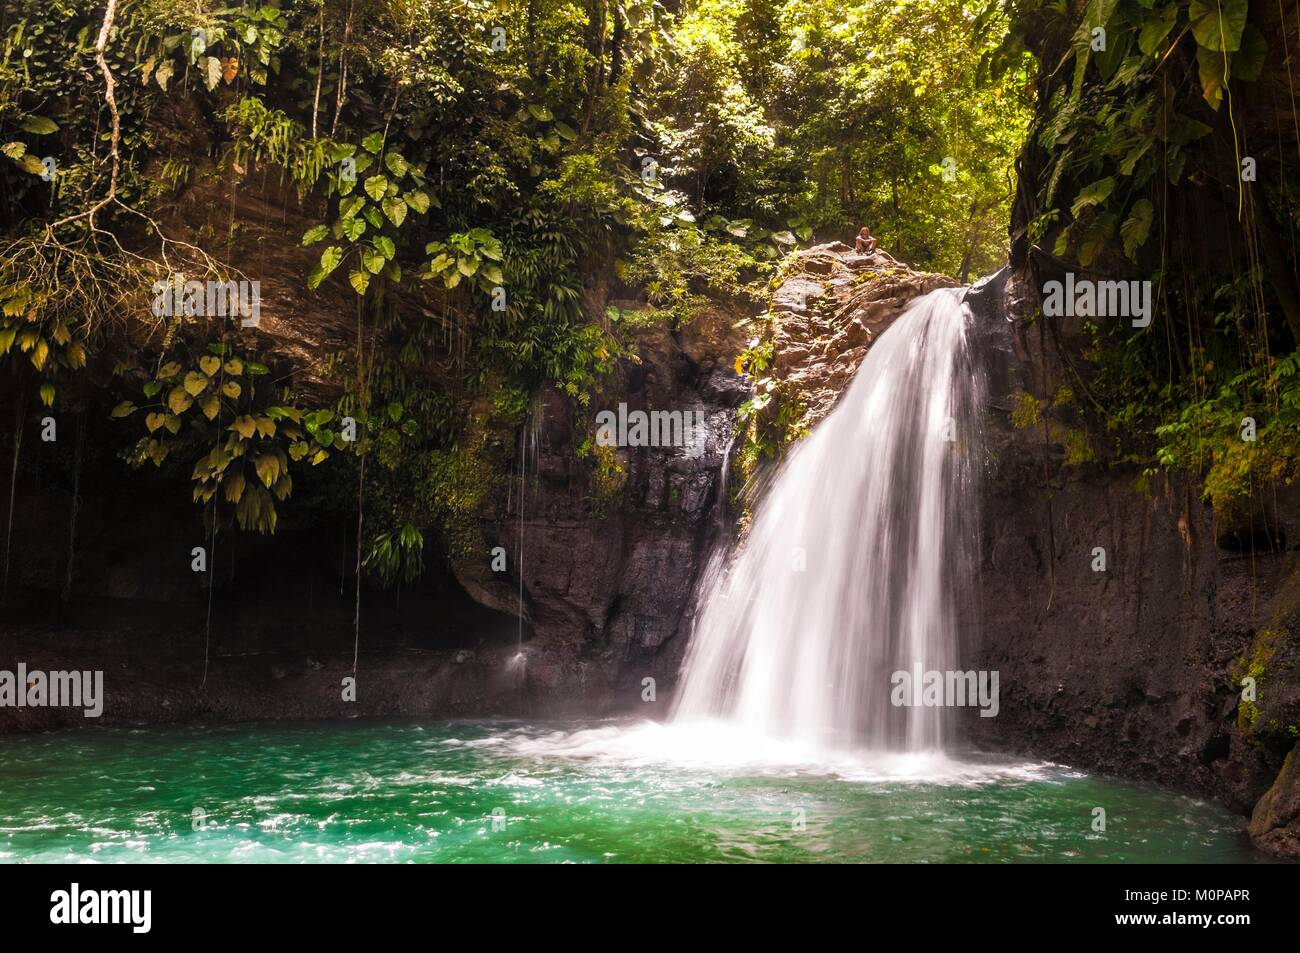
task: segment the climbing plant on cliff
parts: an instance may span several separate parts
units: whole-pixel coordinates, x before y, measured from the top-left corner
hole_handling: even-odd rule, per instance
[[[1229,518],[1271,481],[1290,482],[1300,475],[1300,419],[1295,414],[1294,368],[1300,336],[1300,300],[1295,279],[1300,222],[1297,171],[1296,76],[1286,68],[1294,54],[1300,22],[1281,5],[1233,0],[1095,0],[1067,7],[1014,1],[993,5],[1016,26],[985,65],[995,72],[1006,67],[1001,57],[1031,47],[1040,58],[1039,108],[1022,161],[1014,253],[1045,282],[1070,271],[1087,278],[1135,278],[1153,283],[1156,320],[1140,331],[1121,321],[1095,321],[1091,379],[1078,382],[1082,406],[1096,410],[1112,445],[1111,459],[1203,475],[1205,495]]]

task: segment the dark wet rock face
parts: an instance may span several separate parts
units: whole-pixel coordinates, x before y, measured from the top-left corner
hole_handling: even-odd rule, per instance
[[[989,458],[984,491],[980,604],[970,613],[968,665],[1000,671],[1001,709],[996,719],[967,719],[971,739],[982,746],[1013,751],[1214,796],[1248,815],[1276,777],[1297,725],[1297,642],[1290,633],[1300,631],[1300,553],[1273,545],[1246,552],[1221,548],[1213,512],[1201,500],[1200,487],[1184,478],[1162,475],[1144,479],[1137,468],[1078,459],[1079,419],[1054,399],[1067,377],[1064,360],[1081,364],[1081,342],[1031,320],[1033,294],[1013,278],[1004,286],[1002,309],[979,309],[978,320],[995,323],[985,332],[991,391],[984,436]],[[1277,509],[1292,538],[1300,528],[1296,493],[1279,487]],[[1258,700],[1244,704],[1242,678],[1254,671]],[[1280,834],[1259,846],[1277,851],[1288,841]],[[1277,807],[1269,818],[1292,816]]]
[[[1256,845],[1279,856],[1300,859],[1300,761],[1293,750],[1288,756],[1273,785],[1260,800],[1253,811],[1249,831]]]

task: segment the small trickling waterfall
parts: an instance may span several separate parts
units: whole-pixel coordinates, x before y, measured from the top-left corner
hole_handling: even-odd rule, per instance
[[[685,661],[674,721],[720,718],[747,730],[817,746],[855,746],[914,751],[941,749],[948,734],[946,709],[891,705],[891,675],[896,671],[947,671],[957,667],[959,609],[973,577],[976,559],[980,411],[983,386],[968,340],[970,316],[962,301],[964,289],[939,289],[915,301],[877,341],[834,410],[792,452],[760,502],[747,537],[728,565],[720,560],[702,584],[695,628]]]

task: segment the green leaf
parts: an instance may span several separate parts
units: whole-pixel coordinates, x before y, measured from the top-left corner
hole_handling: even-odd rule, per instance
[[[26,145],[18,141],[14,141],[5,144],[0,150],[4,155],[13,160],[17,161],[26,153]]]
[[[381,203],[384,213],[395,226],[400,227],[405,219],[407,212],[407,205],[403,200],[395,198],[384,198]]]
[[[120,403],[114,407],[110,414],[111,418],[122,418],[128,416],[137,409],[133,402],[128,400]]]
[[[406,172],[409,166],[404,157],[398,153],[389,151],[384,158],[385,164],[389,170],[396,178],[400,179]]]
[[[367,206],[363,212],[363,217],[373,228],[378,229],[383,227],[383,220],[378,210],[373,206]]]
[[[366,270],[372,274],[377,274],[383,268],[385,261],[383,255],[373,249],[367,247],[362,249],[362,263]]]
[[[371,277],[368,272],[360,270],[351,270],[349,273],[349,282],[358,295],[364,295],[367,289]]]
[[[1154,15],[1144,20],[1138,39],[1139,48],[1145,56],[1154,56],[1160,49],[1164,40],[1172,29],[1177,19],[1178,11],[1177,3],[1170,2]]]
[[[378,201],[383,198],[389,183],[387,178],[383,174],[378,174],[365,179],[364,188],[366,192],[374,201]]]
[[[365,204],[365,199],[359,196],[355,196],[340,201],[339,206],[339,213],[342,218],[349,218],[354,216],[364,208]]]
[[[403,200],[408,206],[419,214],[425,214],[428,210],[430,206],[430,200],[428,195],[422,190],[417,190],[413,191],[409,191],[403,195]]]
[[[1126,257],[1133,261],[1137,251],[1147,240],[1154,216],[1154,209],[1152,203],[1146,199],[1140,199],[1133,206],[1129,216],[1121,226],[1120,231]]]
[[[52,406],[55,396],[55,388],[53,384],[46,382],[41,385],[39,389],[39,395],[41,400],[47,407]]]
[[[1212,109],[1217,111],[1222,103],[1226,85],[1230,76],[1232,54],[1221,51],[1217,52],[1204,47],[1197,47],[1197,61],[1199,77],[1203,97]]]
[[[531,104],[527,107],[529,112],[537,121],[548,122],[554,118],[552,111],[544,105],[536,104]]]
[[[341,220],[340,225],[342,233],[351,241],[357,241],[366,230],[366,221],[362,218],[349,217]]]
[[[52,134],[59,129],[58,123],[48,118],[40,116],[28,116],[21,124],[21,128],[25,131],[33,134],[40,135]]]
[[[372,154],[378,154],[383,144],[384,138],[382,133],[378,132],[374,132],[365,137],[361,143],[362,147]]]
[[[555,123],[554,128],[555,132],[563,139],[567,141],[574,141],[577,137],[577,132],[568,125],[562,121]]]
[[[1114,189],[1114,178],[1106,177],[1092,183],[1080,190],[1071,209],[1072,217],[1077,218],[1084,209],[1104,203]]]
[[[1261,75],[1268,51],[1268,43],[1261,31],[1252,24],[1248,24],[1243,32],[1240,49],[1232,59],[1232,74],[1234,78],[1247,82],[1256,82]]]
[[[167,405],[175,415],[182,413],[192,405],[193,400],[190,394],[182,387],[173,387],[168,396]]]
[[[330,246],[323,251],[318,266],[308,278],[308,287],[314,290],[341,262],[344,253],[340,246]]]
[[[328,232],[328,227],[322,224],[314,227],[306,231],[303,236],[301,244],[304,246],[316,243],[324,238]]]
[[[1248,11],[1248,0],[1191,0],[1188,12],[1191,29],[1200,47],[1217,52],[1232,52],[1239,49]]]
[[[385,259],[391,259],[395,257],[395,245],[392,239],[383,235],[378,235],[374,240],[375,247]]]

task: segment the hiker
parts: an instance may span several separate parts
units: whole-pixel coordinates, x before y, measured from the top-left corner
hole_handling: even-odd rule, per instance
[[[855,240],[855,252],[862,254],[873,254],[877,246],[877,240],[872,236],[869,228],[863,225]]]

